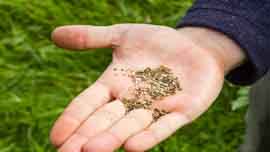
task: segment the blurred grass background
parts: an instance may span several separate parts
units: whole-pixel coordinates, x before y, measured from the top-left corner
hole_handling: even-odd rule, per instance
[[[54,121],[71,99],[90,84],[93,83],[111,61],[111,51],[106,49],[96,52],[96,51],[77,53],[79,52],[67,52],[62,49],[57,48],[50,42],[50,33],[57,26],[69,24],[79,24],[108,25],[116,23],[129,22],[158,24],[167,25],[173,27],[180,18],[192,4],[192,0],[0,0],[0,104],[0,152],[51,152],[55,151],[51,145],[48,138],[50,129]],[[230,152],[235,151],[243,139],[244,129],[244,114],[246,110],[247,89],[235,87],[226,84],[222,93],[209,111],[193,123],[181,129],[173,136],[164,142],[152,149],[151,152]]]

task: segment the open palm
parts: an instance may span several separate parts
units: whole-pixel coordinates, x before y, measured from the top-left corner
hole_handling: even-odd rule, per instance
[[[192,121],[209,108],[218,95],[222,87],[224,73],[219,62],[206,50],[200,47],[194,42],[170,27],[139,24],[119,24],[105,27],[89,26],[66,26],[58,28],[53,32],[53,40],[59,47],[74,49],[100,48],[109,47],[113,48],[113,59],[111,63],[97,81],[75,98],[62,114],[53,127],[51,134],[51,141],[58,147],[60,152],[78,152],[82,151],[91,152],[111,152],[123,145],[127,151],[145,151],[157,144],[171,135],[179,128]],[[125,114],[126,110],[124,104],[119,100],[126,94],[129,87],[133,85],[130,78],[122,75],[115,75],[114,68],[120,68],[138,70],[144,69],[147,67],[158,67],[164,65],[170,68],[179,79],[182,90],[173,96],[169,96],[161,100],[154,103],[154,107],[165,109],[170,113],[153,122],[151,111],[144,109],[137,109]]]

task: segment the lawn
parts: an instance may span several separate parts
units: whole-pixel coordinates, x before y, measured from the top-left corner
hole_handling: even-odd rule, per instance
[[[173,27],[180,18],[192,4],[192,0],[30,0],[0,0],[0,85],[0,152],[52,152],[56,150],[51,146],[48,138],[50,129],[54,121],[59,115],[72,98],[85,88],[93,83],[111,61],[111,50],[107,49],[96,51],[77,53],[79,52],[69,52],[55,47],[50,40],[50,33],[57,26],[69,24],[80,24],[107,25],[124,22],[162,24]],[[235,151],[243,139],[244,129],[244,115],[246,110],[246,106],[242,107],[241,104],[246,100],[247,90],[242,88],[236,87],[226,84],[221,94],[209,111],[202,116],[195,122],[181,129],[173,136],[159,145],[153,148],[150,152],[230,152]]]

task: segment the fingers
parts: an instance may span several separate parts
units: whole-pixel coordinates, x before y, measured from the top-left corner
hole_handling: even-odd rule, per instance
[[[145,151],[151,148],[170,136],[178,129],[197,118],[202,112],[206,110],[208,106],[208,102],[204,102],[203,98],[199,97],[195,97],[181,93],[180,93],[173,96],[170,96],[164,99],[165,100],[156,101],[153,106],[160,109],[160,108],[169,111],[173,111],[171,113],[159,118],[156,122],[150,125],[150,127],[128,139],[125,144],[124,148],[129,151],[133,151],[137,152]]]
[[[127,140],[124,146],[124,148],[128,151],[140,152],[145,151],[151,148],[165,139],[172,135],[176,130],[191,121],[188,118],[183,115],[179,113],[174,112],[166,115],[160,118],[157,122],[153,123],[150,127]]]
[[[120,25],[104,26],[95,26],[85,25],[65,26],[59,27],[54,30],[52,34],[52,40],[60,47],[71,49],[78,49],[99,48],[104,48],[111,47],[115,45],[119,45],[119,42],[122,34],[129,28],[129,24],[118,24]]]
[[[94,113],[82,124],[80,128],[78,128],[76,132],[63,144],[59,150],[61,152],[72,152],[76,151],[80,152],[82,146],[87,142],[89,138],[93,137],[109,128],[113,124],[124,116],[126,110],[122,102],[118,100],[109,103],[105,105],[98,110]]]
[[[148,126],[151,123],[152,119],[152,115],[151,111],[143,109],[136,109],[138,110],[134,110],[129,113],[122,119],[113,126],[108,130],[89,140],[87,144],[83,147],[83,151],[86,152],[112,152],[118,148],[123,144],[126,139],[142,130]]]
[[[111,100],[111,94],[109,88],[97,81],[87,89],[81,93],[78,97],[76,97],[66,109],[56,122],[52,129],[50,137],[52,142],[55,146],[59,146],[76,130],[84,120],[99,107],[110,100]]]

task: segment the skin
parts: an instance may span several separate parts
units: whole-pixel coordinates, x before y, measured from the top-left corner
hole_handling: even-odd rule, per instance
[[[188,27],[177,30],[168,27],[142,24],[119,24],[110,26],[65,26],[57,28],[52,34],[52,38],[56,45],[63,48],[78,50],[93,48],[113,48],[113,59],[111,63],[100,77],[90,87],[85,90],[73,100],[56,122],[51,132],[51,141],[57,147],[60,152],[112,152],[122,146],[126,151],[135,152],[140,152],[148,150],[170,136],[178,129],[196,119],[209,108],[221,91],[224,81],[224,75],[232,69],[238,66],[244,61],[245,57],[238,45],[224,35],[209,29],[204,28]],[[125,115],[125,108],[120,99],[127,94],[127,89],[132,85],[131,78],[120,76],[115,76],[113,68],[128,68],[136,70],[148,67],[157,67],[161,65],[164,65],[172,69],[175,75],[179,77],[182,90],[176,94],[155,102],[154,106],[169,111],[170,113],[162,117],[157,122],[152,122],[152,116],[151,111],[140,109],[134,110]]]

